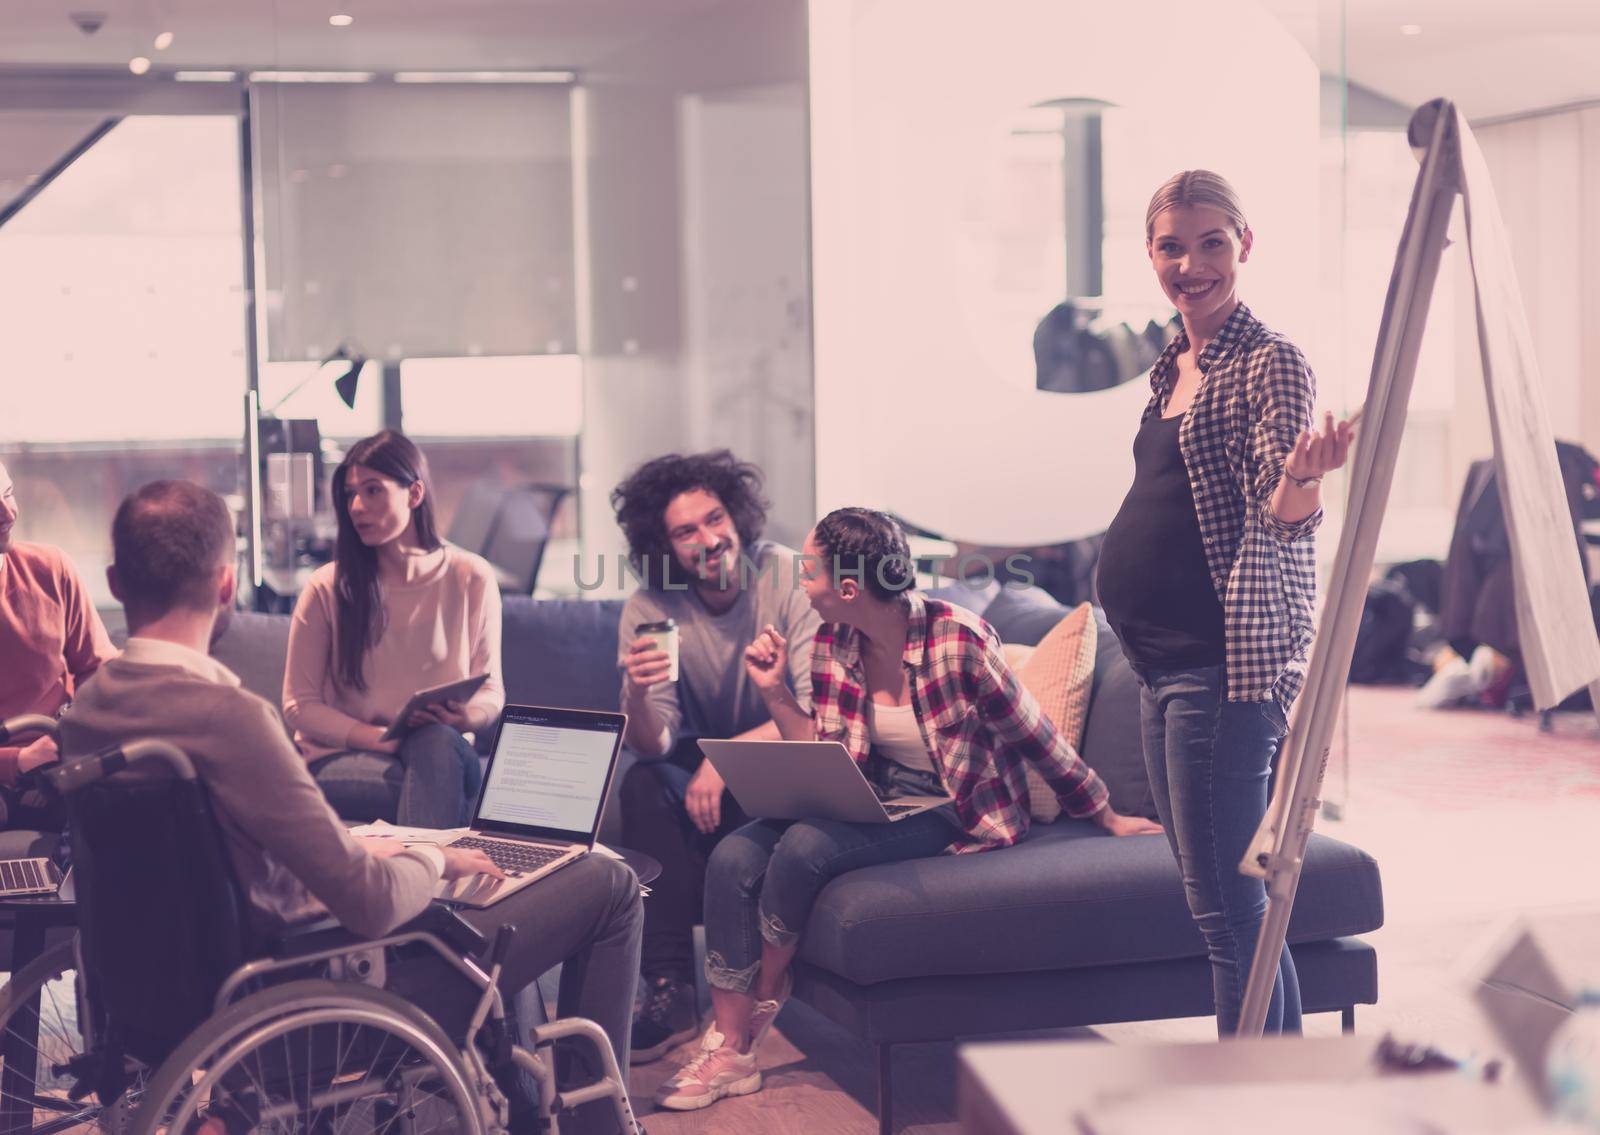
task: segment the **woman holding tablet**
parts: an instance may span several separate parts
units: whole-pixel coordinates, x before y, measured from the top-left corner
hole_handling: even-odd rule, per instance
[[[283,697],[285,716],[316,779],[341,817],[353,820],[385,819],[407,826],[450,828],[467,822],[481,782],[480,759],[465,734],[491,728],[504,704],[500,651],[501,601],[493,569],[480,557],[444,543],[436,530],[425,457],[405,435],[387,430],[356,443],[332,476],[332,495],[338,526],[335,560],[315,572],[298,600],[291,625]],[[384,737],[400,711],[418,691],[487,674],[470,699],[433,703],[410,714],[398,737]]]
[[[1024,762],[1037,768],[1070,816],[1087,819],[1114,836],[1160,832],[1158,825],[1113,811],[1105,785],[1056,729],[1004,660],[996,634],[978,615],[917,593],[906,537],[892,517],[867,509],[846,507],[820,520],[803,545],[802,587],[822,621],[811,650],[812,708],[803,710],[784,681],[789,644],[768,625],[745,652],[745,666],[785,741],[841,741],[882,797],[950,795],[953,803],[890,823],[755,820],[722,839],[710,858],[705,893],[706,968],[715,1019],[695,1056],[662,1087],[655,1100],[665,1109],[688,1110],[759,1090],[762,1078],[753,1053],[788,995],[791,963],[817,896],[832,878],[860,867],[934,855],[976,853],[1016,843],[1030,827]]]

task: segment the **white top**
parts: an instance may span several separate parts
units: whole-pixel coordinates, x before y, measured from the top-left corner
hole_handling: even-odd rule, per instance
[[[913,705],[893,706],[878,703],[868,697],[866,716],[870,745],[903,766],[922,772],[935,772],[932,760],[921,734]]]

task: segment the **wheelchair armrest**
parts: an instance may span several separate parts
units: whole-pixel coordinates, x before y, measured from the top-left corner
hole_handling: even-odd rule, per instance
[[[414,918],[376,940],[360,937],[331,918],[290,928],[280,933],[270,944],[268,953],[284,960],[347,947],[358,948],[373,942],[411,933],[430,933],[463,956],[477,956],[487,948],[488,939],[447,905],[435,902]]]
[[[397,929],[395,933],[425,932],[433,934],[452,948],[466,956],[479,956],[486,950],[489,940],[485,935],[469,923],[453,908],[441,902],[434,902],[415,918]]]
[[[263,953],[286,960],[346,946],[358,946],[366,940],[354,934],[332,917],[284,929],[269,940]]]
[[[219,1010],[233,1001],[240,992],[270,974],[303,965],[311,965],[337,957],[349,957],[366,951],[404,945],[409,936],[428,936],[429,946],[470,976],[477,974],[480,981],[486,980],[479,969],[468,965],[470,959],[481,958],[489,941],[448,906],[435,902],[415,918],[378,938],[361,937],[331,919],[292,928],[262,942],[261,955],[234,970],[218,989],[214,1002]]]

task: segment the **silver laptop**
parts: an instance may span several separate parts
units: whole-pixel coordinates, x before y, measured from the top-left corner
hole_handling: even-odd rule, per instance
[[[950,796],[908,796],[882,801],[846,748],[837,742],[707,740],[698,743],[748,816],[777,819],[830,819],[859,823],[894,822],[952,802]]]
[[[0,898],[33,897],[56,894],[62,881],[62,874],[52,860],[42,857],[0,859]]]
[[[486,907],[577,860],[594,848],[604,804],[614,777],[627,717],[619,713],[508,704],[503,710],[469,833],[451,840],[446,846],[482,849],[508,876],[503,881],[481,876],[450,883],[439,897],[465,906]]]

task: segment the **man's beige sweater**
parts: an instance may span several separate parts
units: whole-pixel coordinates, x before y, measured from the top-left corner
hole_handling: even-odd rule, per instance
[[[62,750],[66,760],[139,739],[164,739],[188,754],[207,789],[238,879],[261,929],[268,930],[330,913],[349,929],[364,936],[380,936],[421,912],[433,896],[443,860],[436,848],[415,849],[380,860],[352,838],[325,799],[287,735],[275,707],[239,686],[239,679],[219,663],[179,644],[133,637],[123,655],[105,664],[81,691],[62,722]]]

